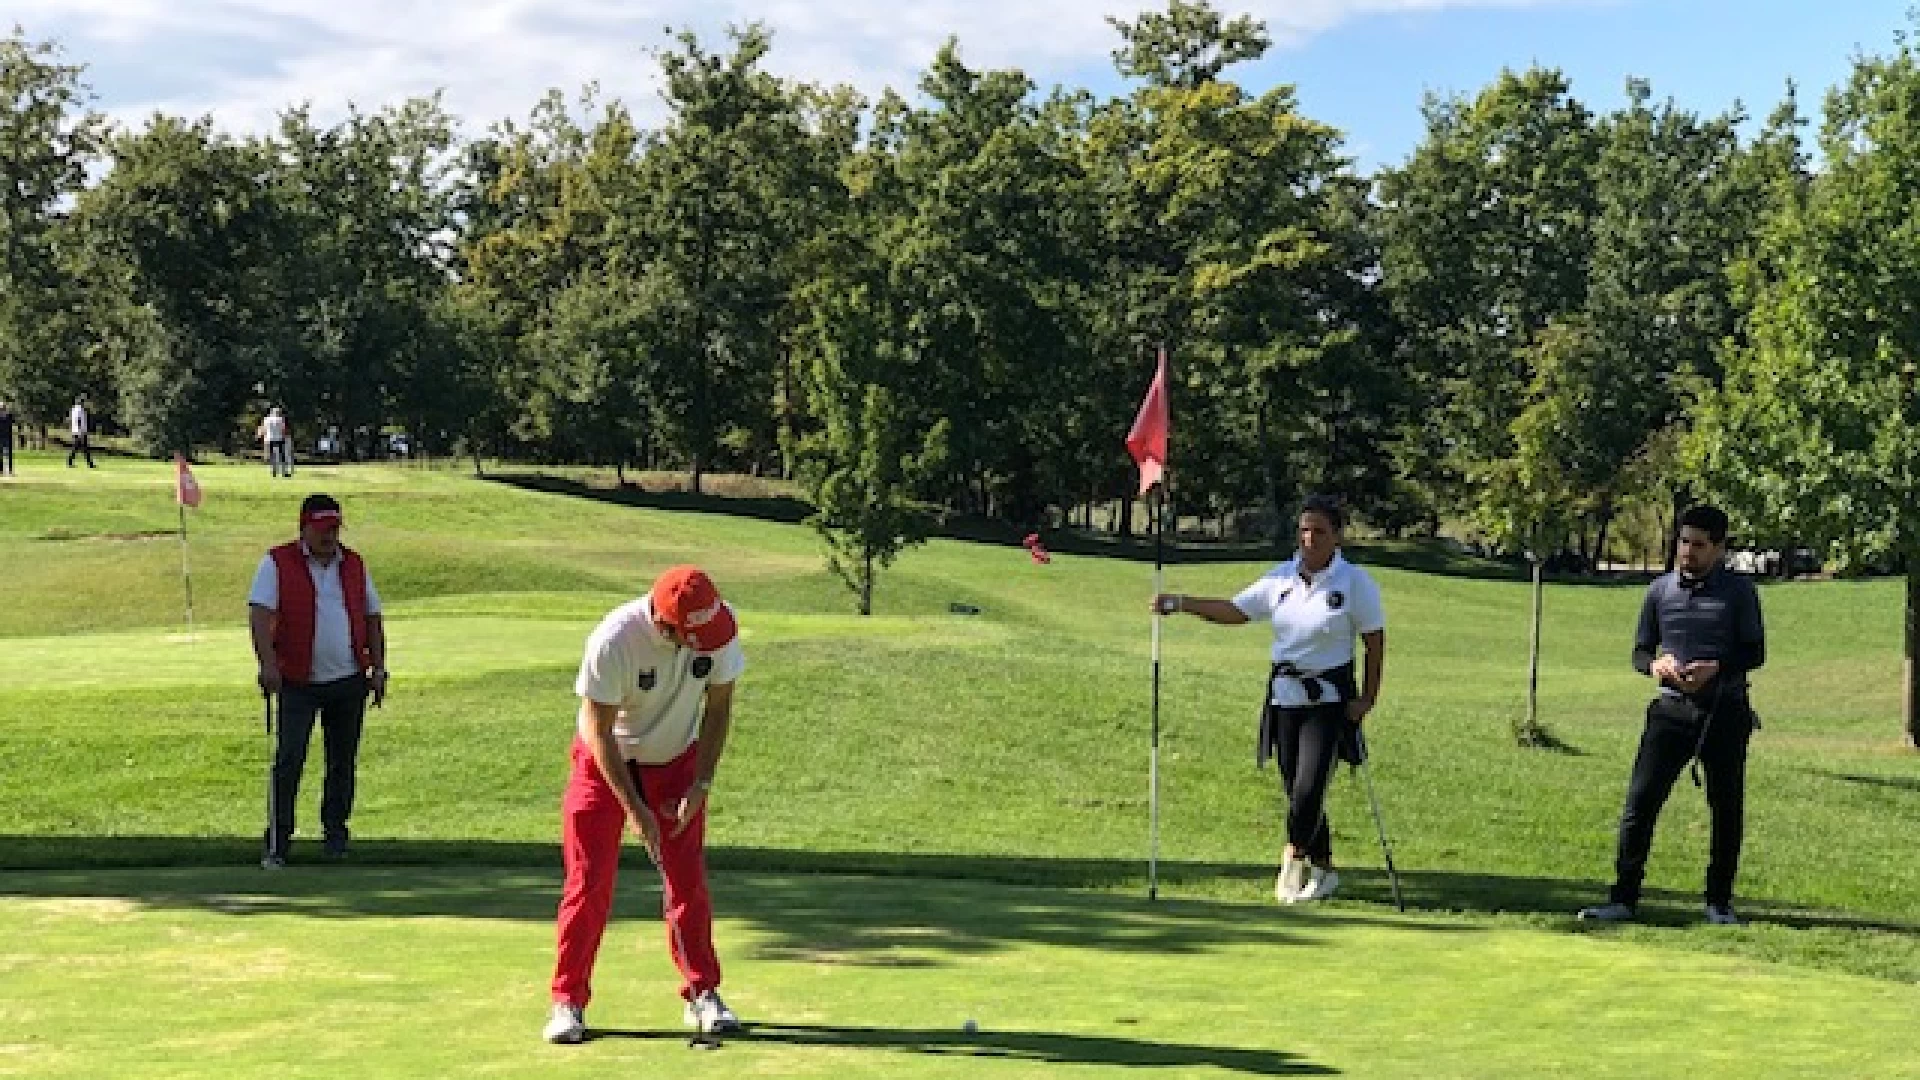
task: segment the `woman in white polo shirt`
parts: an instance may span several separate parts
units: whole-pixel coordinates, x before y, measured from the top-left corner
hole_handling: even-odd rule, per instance
[[[1158,595],[1153,602],[1161,613],[1185,612],[1219,625],[1238,625],[1265,619],[1273,627],[1272,667],[1260,736],[1260,762],[1271,752],[1277,754],[1288,797],[1287,843],[1276,885],[1276,898],[1287,904],[1332,896],[1339,886],[1323,802],[1349,727],[1356,728],[1374,708],[1381,684],[1384,661],[1384,614],[1378,587],[1366,572],[1341,557],[1344,513],[1334,500],[1317,496],[1305,502],[1298,519],[1298,552],[1229,600],[1173,594]],[[1365,643],[1364,682],[1355,679],[1355,637]]]

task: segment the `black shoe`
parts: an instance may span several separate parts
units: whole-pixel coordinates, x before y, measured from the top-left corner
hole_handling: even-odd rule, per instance
[[[329,860],[340,861],[347,858],[349,845],[347,837],[328,837],[324,844],[324,853]]]

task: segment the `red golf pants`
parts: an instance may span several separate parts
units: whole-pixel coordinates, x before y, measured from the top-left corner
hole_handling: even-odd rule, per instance
[[[572,749],[572,772],[563,802],[563,846],[565,881],[558,913],[558,951],[552,987],[552,1000],[586,1007],[591,996],[591,974],[610,914],[627,819],[613,787],[607,782],[588,747],[576,737]],[[705,806],[678,837],[672,837],[674,809],[695,780],[697,743],[671,762],[657,766],[626,763],[644,799],[661,823],[660,867],[664,878],[663,905],[671,955],[682,977],[681,996],[686,999],[719,985],[722,973],[712,945],[712,914],[704,861]]]

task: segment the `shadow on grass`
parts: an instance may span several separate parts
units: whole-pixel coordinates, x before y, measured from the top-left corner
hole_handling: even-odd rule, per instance
[[[1255,903],[1269,885],[1265,869],[1213,867],[1255,877],[1261,888],[1235,891],[1238,902],[1189,897],[1148,900],[1142,895],[1062,886],[1128,880],[1138,866],[1089,860],[1000,859],[721,848],[710,852],[718,913],[754,923],[760,930],[759,955],[775,960],[877,967],[931,967],[1025,943],[1158,955],[1202,953],[1250,945],[1319,943],[1324,929],[1351,922],[1393,926],[1393,920],[1337,908],[1293,909],[1284,917]],[[174,870],[124,863],[79,870],[70,868],[94,844],[111,843],[113,856],[130,855],[128,837],[105,841],[69,838],[67,867],[0,876],[0,897],[116,897],[153,909],[212,911],[235,916],[289,914],[321,919],[453,917],[545,922],[554,918],[561,877],[557,849],[551,845],[390,841],[357,845],[349,863],[297,860],[284,871],[263,871],[232,842],[156,839]],[[658,918],[659,878],[636,849],[626,860],[615,916],[643,920]],[[1408,920],[1404,926],[1432,932],[1473,933],[1471,924]],[[1193,878],[1204,866],[1171,864]],[[19,838],[0,839],[0,853],[11,850]],[[1052,863],[1061,871],[1050,878],[1040,871]]]
[[[784,524],[801,523],[813,512],[804,500],[782,497],[740,497],[675,490],[651,491],[631,482],[617,487],[600,487],[568,477],[534,472],[494,472],[485,479],[518,489],[585,499],[620,506],[729,515]],[[1494,580],[1525,580],[1526,568],[1461,552],[1434,541],[1397,541],[1352,546],[1349,551],[1362,563],[1450,576]],[[1073,529],[1053,529],[1040,532],[1045,544],[1052,552],[1136,562],[1153,562],[1156,550],[1149,536],[1122,537]],[[1276,563],[1292,555],[1270,541],[1237,542],[1188,540],[1168,544],[1160,555],[1168,566],[1234,562]],[[1030,529],[977,515],[948,514],[935,535],[974,543],[1021,548]],[[1567,581],[1586,584],[1644,584],[1645,578],[1632,582],[1580,578]]]
[[[884,966],[923,965],[1017,941],[1148,951],[1194,951],[1243,943],[1303,940],[1316,927],[1355,921],[1384,924],[1345,906],[1291,908],[1284,918],[1265,918],[1259,906],[1270,902],[1273,868],[1265,864],[1162,861],[1162,899],[1147,901],[1140,861],[786,849],[718,846],[708,852],[723,915],[755,920],[771,935],[761,949],[769,958]],[[290,913],[326,918],[442,916],[540,921],[553,918],[561,874],[558,844],[436,840],[365,840],[345,865],[327,864],[312,846],[296,843],[288,871],[260,871],[256,843],[238,838],[170,837],[0,836],[0,896],[115,896],[158,908],[193,908],[237,914]],[[1547,929],[1591,932],[1572,915],[1607,895],[1603,881],[1480,873],[1412,871],[1399,875],[1408,912],[1516,916]],[[1920,924],[1862,913],[1810,909],[1757,900],[1745,906],[1753,922],[1793,927],[1859,930],[1920,939]],[[637,848],[627,851],[616,915],[640,920],[657,917],[658,879]],[[1686,927],[1699,922],[1699,896],[1690,892],[1651,889],[1642,901],[1642,924]],[[1342,870],[1341,900],[1386,908],[1394,899],[1384,870],[1350,865]],[[1409,919],[1400,925],[1434,932],[1475,932],[1473,924]],[[164,868],[198,871],[192,874],[151,873]]]
[[[952,1030],[771,1023],[753,1023],[737,1038],[745,1042],[1022,1062],[1046,1065],[1101,1065],[1134,1068],[1206,1068],[1257,1076],[1339,1076],[1340,1070],[1303,1060],[1297,1055],[1276,1051],[1034,1031],[981,1031],[971,1034]],[[653,1030],[592,1029],[589,1039],[682,1040],[685,1033]]]
[[[613,488],[597,487],[570,478],[536,473],[490,473],[485,479],[519,489],[586,499],[614,505],[662,510],[714,513],[788,524],[802,522],[813,509],[801,500],[777,497],[732,497],[683,491],[650,491],[632,483]]]
[[[1845,773],[1822,770],[1808,770],[1809,775],[1864,786],[1876,787],[1905,792],[1920,792],[1920,777],[1912,776],[1890,776],[1853,773]]]

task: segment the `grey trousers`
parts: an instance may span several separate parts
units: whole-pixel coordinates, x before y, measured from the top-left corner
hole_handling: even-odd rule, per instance
[[[320,814],[323,835],[329,850],[344,851],[349,837],[348,823],[354,803],[358,751],[369,689],[365,676],[355,675],[345,679],[319,684],[286,684],[279,694],[279,718],[271,776],[271,811],[265,834],[266,853],[284,858],[296,825],[297,795],[316,718],[322,728],[325,769]]]

